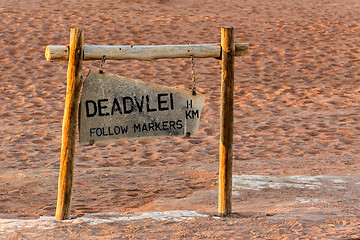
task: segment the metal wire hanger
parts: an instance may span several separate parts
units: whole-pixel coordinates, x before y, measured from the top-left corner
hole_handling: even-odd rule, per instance
[[[196,86],[195,71],[195,56],[193,55],[191,55],[191,71],[192,83],[192,87],[191,89],[192,95],[196,95]]]
[[[99,72],[100,74],[104,73],[103,69],[102,69],[104,64],[105,64],[106,57],[107,56],[103,55],[101,61],[102,59],[100,66]]]

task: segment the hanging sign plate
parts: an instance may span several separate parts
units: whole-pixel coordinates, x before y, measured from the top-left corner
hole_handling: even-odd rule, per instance
[[[124,77],[106,73],[99,73],[99,71],[90,71],[84,82],[80,103],[80,117],[79,122],[80,140],[80,144],[84,145],[93,144],[99,142],[105,142],[121,140],[173,136],[182,136],[196,133],[198,129],[201,113],[205,100],[205,96],[200,94],[193,95],[188,91],[130,79]]]

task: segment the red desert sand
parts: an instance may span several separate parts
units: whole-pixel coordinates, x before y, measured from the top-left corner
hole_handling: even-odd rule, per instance
[[[152,0],[148,1],[40,0],[1,0],[0,5],[0,75],[0,239],[118,239],[122,238],[149,239],[360,239],[360,175],[359,171],[360,141],[360,94],[359,42],[360,4],[358,0],[332,0],[220,1]],[[225,218],[217,218],[217,198],[220,88],[220,65],[217,59],[195,59],[198,91],[207,96],[198,133],[190,138],[177,137],[115,142],[90,146],[76,146],[71,214],[72,220],[55,221],[63,113],[65,99],[67,62],[47,62],[44,56],[46,45],[65,45],[69,43],[70,28],[84,29],[84,45],[151,45],[220,43],[220,27],[235,27],[235,43],[250,43],[248,56],[235,58],[235,84],[233,174],[233,214]],[[135,79],[183,89],[191,89],[191,59],[169,59],[154,61],[106,61],[103,69],[108,72]],[[99,69],[101,61],[85,61],[83,67],[83,76],[91,69]]]

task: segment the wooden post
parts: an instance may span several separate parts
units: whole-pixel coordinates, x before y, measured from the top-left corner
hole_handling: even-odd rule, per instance
[[[67,85],[62,134],[62,142],[61,155],[60,170],[58,186],[58,194],[56,214],[55,219],[60,220],[68,219],[70,215],[70,207],[73,177],[74,156],[75,148],[75,142],[79,99],[81,84],[81,75],[83,56],[83,31],[78,29],[71,29],[70,38],[69,55],[69,59],[67,75]]]
[[[192,45],[166,45],[132,46],[115,46],[93,45],[84,45],[84,61],[91,60],[101,60],[105,54],[107,60],[126,60],[130,59],[137,60],[150,60],[174,58],[189,58],[193,56],[196,58],[220,58],[221,52],[221,48],[220,44],[196,44]],[[67,46],[64,45],[46,46],[45,56],[48,61],[68,61],[69,55]],[[243,56],[247,54],[249,45],[248,43],[235,43],[235,56]]]
[[[218,211],[219,215],[223,217],[231,214],[232,202],[232,159],[233,155],[232,151],[233,139],[233,107],[234,85],[234,56],[235,50],[234,43],[233,28],[221,28],[221,45],[222,49],[221,62],[222,67],[221,80],[221,99],[220,122],[220,135],[219,158],[219,190]]]

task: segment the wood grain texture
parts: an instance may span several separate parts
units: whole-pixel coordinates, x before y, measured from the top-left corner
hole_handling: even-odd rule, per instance
[[[58,188],[58,194],[56,214],[55,219],[60,220],[68,219],[70,215],[71,191],[72,193],[73,173],[75,145],[76,130],[78,113],[78,107],[81,85],[81,75],[83,55],[83,31],[78,29],[71,29],[70,38],[69,55],[69,59],[67,75],[67,85],[62,134],[62,141],[60,169]]]
[[[233,147],[232,149],[233,141],[233,107],[234,85],[234,64],[235,48],[234,43],[233,28],[221,28],[221,35],[222,57],[221,63],[222,65],[221,82],[221,99],[220,122],[220,135],[219,158],[219,193],[218,212],[220,216],[226,216],[231,213],[232,203],[232,167]]]
[[[128,59],[139,60],[148,60],[152,61],[157,59],[176,58],[190,58],[192,54],[197,58],[221,58],[221,48],[220,44],[198,44],[194,45],[165,45],[143,46],[112,46],[90,45],[84,45],[84,60],[101,60],[105,54],[107,60],[124,60]],[[69,50],[68,46],[58,45],[46,47],[45,56],[48,61],[67,61],[69,57]],[[235,56],[243,56],[247,54],[249,45],[248,43],[237,43],[235,46]]]

